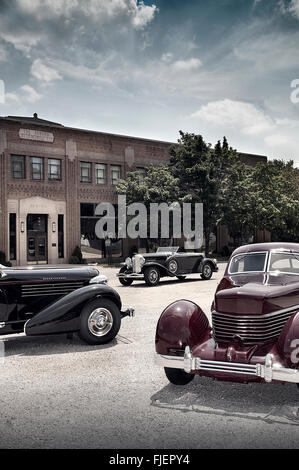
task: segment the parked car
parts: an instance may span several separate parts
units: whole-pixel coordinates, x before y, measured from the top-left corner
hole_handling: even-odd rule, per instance
[[[107,285],[107,278],[99,273],[97,269],[89,267],[65,269],[38,269],[14,269],[3,266],[0,269],[0,335],[24,332],[28,336],[74,332],[78,332],[80,337],[89,344],[103,344],[112,340],[117,334],[120,328],[122,317],[133,315],[133,309],[121,310],[122,306],[119,294],[113,289]]]
[[[218,380],[227,380],[237,382],[291,382],[299,384],[299,244],[283,243],[268,243],[243,246],[234,251],[229,261],[223,278],[218,286],[212,306],[212,325],[210,326],[207,316],[196,303],[186,300],[178,300],[167,307],[159,319],[156,332],[156,342],[157,362],[164,366],[166,375],[171,383],[181,385],[186,384],[192,380],[195,375],[211,377]]]
[[[205,280],[211,279],[213,272],[218,272],[217,260],[204,257],[203,253],[181,252],[179,247],[159,247],[155,253],[142,254],[137,254],[132,257],[126,259],[117,275],[121,284],[126,286],[131,285],[134,280],[144,280],[148,286],[156,286],[159,282],[160,278],[165,276],[176,277],[181,280],[185,279],[186,275],[197,273]]]

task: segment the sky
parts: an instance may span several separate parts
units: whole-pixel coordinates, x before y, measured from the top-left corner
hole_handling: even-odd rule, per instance
[[[239,151],[266,155],[270,158],[292,159],[299,163],[299,0],[151,0],[142,2],[135,0],[0,0],[0,116],[13,115],[32,116],[36,111],[40,118],[52,120],[68,126],[175,142],[179,137],[179,130],[201,134],[206,141],[214,144],[225,135],[231,146]]]

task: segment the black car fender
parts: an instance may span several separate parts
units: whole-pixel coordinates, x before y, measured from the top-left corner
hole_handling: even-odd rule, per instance
[[[65,332],[79,331],[80,327],[80,317],[81,311],[85,304],[93,300],[98,297],[103,297],[108,298],[114,302],[121,311],[121,300],[119,294],[113,289],[111,287],[104,284],[93,284],[77,289],[55,301],[26,322],[24,329],[25,334],[29,336],[32,335],[55,334]]]
[[[198,271],[200,272],[202,269],[204,265],[204,264],[209,263],[211,266],[213,270],[213,272],[216,268],[216,266],[214,262],[211,258],[203,258],[200,263],[199,266]]]
[[[158,267],[162,276],[165,275],[173,276],[173,275],[166,267],[159,263],[155,262],[146,262],[142,267],[142,273],[144,273],[144,272],[148,267],[152,267],[153,266]]]

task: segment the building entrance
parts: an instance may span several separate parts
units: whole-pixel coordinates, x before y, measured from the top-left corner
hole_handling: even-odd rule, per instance
[[[47,229],[47,220],[48,216],[45,214],[27,214],[27,261],[30,262],[42,263],[46,263],[48,259],[48,252]]]

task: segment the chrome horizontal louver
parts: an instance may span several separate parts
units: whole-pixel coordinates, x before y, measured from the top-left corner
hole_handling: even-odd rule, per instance
[[[241,338],[244,344],[249,344],[268,341],[279,336],[285,324],[290,317],[299,310],[299,306],[291,309],[286,309],[263,315],[255,315],[239,316],[221,313],[214,311],[212,313],[212,319],[213,331],[216,341],[230,341],[237,335]]]
[[[84,281],[73,281],[68,283],[51,283],[43,284],[45,283],[39,284],[28,284],[22,285],[21,292],[22,297],[30,297],[48,295],[64,295],[69,293],[79,288],[84,286]]]

